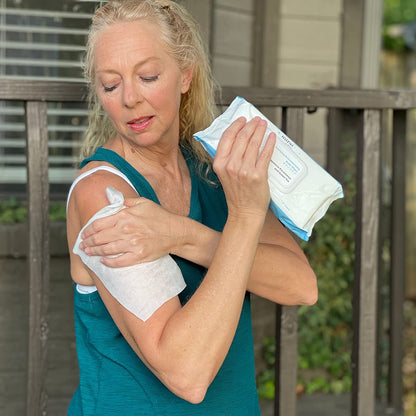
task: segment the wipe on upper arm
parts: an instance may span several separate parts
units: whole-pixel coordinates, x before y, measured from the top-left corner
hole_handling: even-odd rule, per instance
[[[112,268],[101,263],[100,256],[89,256],[78,247],[82,240],[81,235],[84,229],[96,219],[112,215],[124,208],[124,196],[112,187],[107,187],[106,192],[110,205],[103,208],[92,217],[80,232],[73,248],[73,253],[79,255],[84,264],[94,272],[114,298],[123,306],[144,322],[161,306],[166,302],[179,294],[186,286],[181,271],[175,261],[168,255],[162,257],[157,260],[126,267]]]

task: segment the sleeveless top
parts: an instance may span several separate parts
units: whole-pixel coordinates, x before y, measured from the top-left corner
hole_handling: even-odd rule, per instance
[[[208,389],[204,400],[198,404],[192,404],[180,398],[168,390],[153,374],[133,351],[118,329],[107,310],[97,291],[87,294],[83,294],[76,290],[74,284],[74,308],[77,352],[79,364],[80,382],[68,408],[68,416],[140,416],[174,415],[179,416],[245,416],[255,416],[260,414],[255,381],[253,343],[249,294],[247,292],[243,305],[238,327],[229,351],[220,370]],[[197,171],[195,159],[182,149],[190,172],[192,185],[190,210],[189,217],[217,231],[222,231],[227,218],[227,207],[224,194],[216,174],[211,171],[209,179],[219,185],[214,186],[201,178]],[[157,196],[147,180],[126,161],[116,153],[108,149],[98,148],[94,155],[83,161],[82,167],[90,161],[106,161],[126,175],[140,195],[159,203]],[[179,296],[181,303],[185,304],[195,291],[204,277],[206,269],[183,258],[172,256],[182,271],[187,286]]]

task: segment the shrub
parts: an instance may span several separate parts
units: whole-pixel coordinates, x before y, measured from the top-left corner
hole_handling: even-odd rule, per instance
[[[7,201],[0,201],[0,223],[9,223],[7,224],[25,222],[27,219],[27,207],[25,203],[19,201],[14,198],[11,198]],[[51,221],[57,221],[66,219],[66,209],[65,204],[59,202],[50,202],[50,217]]]
[[[345,197],[334,202],[330,207],[325,217],[316,224],[310,241],[301,243],[302,248],[307,256],[317,277],[319,290],[319,301],[313,306],[300,306],[298,310],[298,390],[308,393],[319,392],[339,394],[350,391],[352,383],[351,362],[352,334],[352,291],[354,272],[354,237],[355,225],[354,216],[355,174],[347,173],[344,177],[343,186]],[[264,358],[268,368],[258,376],[258,393],[261,398],[274,398],[274,385],[275,337],[266,337],[263,343]]]

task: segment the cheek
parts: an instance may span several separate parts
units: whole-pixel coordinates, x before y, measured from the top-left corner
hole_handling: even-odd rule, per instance
[[[171,89],[158,89],[151,92],[148,96],[148,100],[152,105],[153,108],[163,111],[168,111],[172,112],[175,111],[175,105],[173,104],[180,102],[180,93],[178,96],[176,89],[169,88]]]
[[[119,112],[119,106],[116,101],[116,100],[105,97],[103,98],[100,97],[100,99],[102,106],[104,110],[110,117],[111,118]]]

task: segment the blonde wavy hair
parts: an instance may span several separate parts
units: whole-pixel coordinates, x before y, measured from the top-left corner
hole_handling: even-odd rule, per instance
[[[96,94],[94,56],[94,49],[97,36],[103,30],[114,23],[126,21],[133,21],[145,19],[154,23],[160,27],[160,35],[167,48],[168,52],[173,56],[182,71],[193,66],[193,78],[188,92],[182,95],[179,113],[180,122],[179,135],[181,144],[187,147],[202,164],[206,163],[210,164],[210,159],[200,143],[192,138],[193,133],[205,128],[209,125],[216,115],[215,96],[217,85],[213,79],[208,57],[196,23],[189,13],[180,5],[170,0],[111,0],[96,10],[93,17],[89,32],[84,63],[84,75],[88,83],[89,89],[88,101],[89,107],[89,122],[81,150],[81,156],[85,158],[93,154],[96,149],[104,144],[115,136],[116,132],[109,118],[103,108]]]

